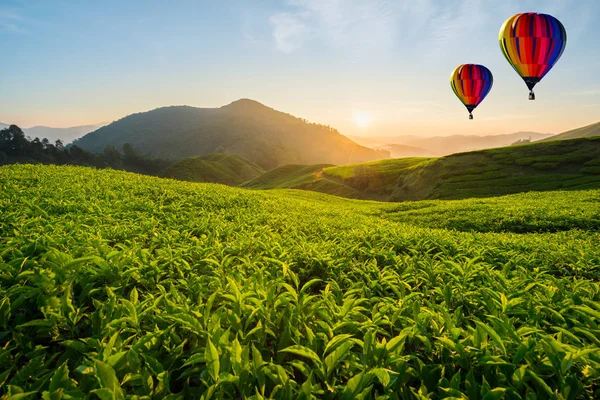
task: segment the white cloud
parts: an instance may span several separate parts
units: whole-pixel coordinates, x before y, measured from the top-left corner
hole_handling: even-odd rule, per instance
[[[273,28],[273,35],[278,49],[285,53],[291,53],[302,45],[305,40],[307,40],[311,32],[309,28],[302,20],[307,16],[303,13],[298,13],[294,14],[290,13],[281,13],[271,16],[270,21]]]
[[[5,7],[0,7],[0,30],[3,30],[12,33],[26,34],[30,32],[24,26],[28,21],[18,12],[14,9]]]
[[[272,16],[273,36],[279,49],[288,53],[297,49],[310,39],[321,40],[332,48],[346,50],[362,55],[378,51],[382,55],[387,51],[413,46],[420,43],[426,46],[433,46],[438,50],[443,49],[452,41],[481,27],[487,20],[480,0],[462,0],[450,3],[439,0],[288,0],[287,5],[292,12],[279,13]]]

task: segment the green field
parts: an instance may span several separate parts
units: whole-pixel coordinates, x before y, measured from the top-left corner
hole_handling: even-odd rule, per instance
[[[198,182],[220,183],[235,186],[262,175],[266,171],[259,166],[237,155],[227,154],[213,154],[202,157],[183,159],[168,167],[162,176],[179,180]]]
[[[4,398],[88,398],[339,399],[461,398],[478,399],[567,399],[600,398],[600,190],[551,191],[482,199],[388,203],[345,199],[308,191],[288,190],[252,191],[218,185],[181,182],[117,171],[75,167],[12,165],[0,167],[0,391]]]

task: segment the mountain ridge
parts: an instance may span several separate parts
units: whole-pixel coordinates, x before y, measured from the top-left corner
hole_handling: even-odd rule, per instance
[[[189,106],[170,106],[128,115],[73,142],[87,151],[100,152],[107,146],[119,147],[128,142],[143,156],[170,159],[179,159],[203,156],[218,153],[236,154],[243,157],[267,170],[290,163],[306,164],[323,163],[340,164],[389,158],[389,152],[371,149],[357,144],[331,127],[312,123],[266,106],[254,100],[241,99],[219,108],[201,108]]]

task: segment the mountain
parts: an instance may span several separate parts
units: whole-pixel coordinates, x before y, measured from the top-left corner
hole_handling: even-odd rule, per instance
[[[314,124],[268,107],[252,100],[242,99],[220,108],[198,108],[186,106],[175,106],[160,108],[151,111],[130,115],[88,134],[76,141],[77,145],[87,150],[101,153],[108,144],[120,149],[124,143],[130,143],[139,154],[146,157],[156,157],[166,159],[178,159],[201,156],[216,153],[237,154],[266,169],[270,169],[287,164],[307,164],[324,163],[343,164],[389,158],[389,152],[374,150],[357,144],[330,127]]]
[[[531,138],[532,143],[533,142],[553,136],[550,134],[531,132],[518,132],[510,134],[482,136],[472,135],[458,135],[446,136],[420,137],[411,135],[395,136],[361,137],[353,136],[350,138],[362,145],[377,148],[387,149],[391,145],[397,144],[398,145],[411,146],[423,149],[428,153],[414,153],[407,156],[441,156],[462,152],[508,146],[519,140]]]
[[[207,156],[184,159],[168,167],[164,174],[165,177],[186,181],[220,183],[234,186],[255,178],[265,173],[264,169],[240,156],[227,154],[213,154]]]
[[[23,129],[26,135],[32,138],[47,139],[52,143],[59,139],[65,144],[67,144],[78,138],[103,126],[103,124],[98,124],[94,125],[87,125],[64,128],[58,128],[43,126],[36,126],[29,128]],[[4,123],[0,123],[0,130],[8,127],[9,125]]]
[[[439,158],[412,158],[383,160],[357,164],[329,167],[315,166],[301,171],[297,168],[280,167],[244,184],[243,187],[258,189],[277,188],[291,188],[316,191],[346,197],[379,200],[404,201],[431,199],[458,199],[474,197],[486,197],[532,191],[564,190],[600,188],[600,137],[560,141],[544,142],[455,154]]]
[[[600,136],[600,122],[593,124],[561,133],[545,139],[546,141],[553,140],[576,139],[574,138],[578,138]]]
[[[422,157],[431,157],[436,155],[434,152],[423,148],[414,146],[398,144],[386,144],[388,145],[380,146],[377,148],[389,151],[392,158]]]

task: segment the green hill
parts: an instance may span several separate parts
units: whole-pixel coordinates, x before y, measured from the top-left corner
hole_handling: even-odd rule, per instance
[[[266,172],[260,167],[237,155],[221,154],[214,154],[203,157],[191,158],[182,160],[168,167],[164,173],[165,177],[186,181],[220,183],[234,186],[257,177]]]
[[[242,188],[257,189],[298,189],[307,190],[330,194],[342,197],[361,199],[368,198],[364,194],[336,180],[329,179],[323,173],[324,168],[331,166],[330,164],[304,165],[295,165],[293,164],[280,167],[267,172],[260,176],[241,185]]]
[[[565,141],[557,141],[514,146],[455,154],[439,158],[416,158],[394,159],[338,166],[283,167],[268,173],[246,184],[245,187],[257,189],[292,188],[316,191],[353,198],[393,201],[436,199],[460,199],[474,197],[485,197],[532,191],[564,190],[600,188],[600,138],[584,138]]]
[[[545,142],[457,154],[430,160],[400,175],[393,193],[391,199],[397,201],[425,199],[457,199],[473,197],[485,197],[532,191],[567,190],[594,188],[600,188],[600,137],[560,141]]]
[[[361,164],[352,164],[340,166],[324,165],[288,165],[272,170],[257,178],[242,185],[242,187],[253,189],[266,189],[285,188],[315,191],[344,197],[360,199],[387,200],[393,191],[399,175],[406,169],[412,168],[428,159],[416,158],[406,158],[375,161]]]
[[[119,148],[129,142],[141,156],[168,159],[181,159],[217,153],[237,154],[267,170],[287,164],[311,164],[320,163],[343,164],[389,158],[389,152],[374,150],[357,144],[330,127],[311,123],[265,106],[255,101],[243,99],[220,108],[197,108],[185,106],[165,107],[146,112],[130,115],[88,134],[76,141],[76,145],[93,152],[102,152],[107,145]]]
[[[562,140],[589,137],[600,136],[600,122],[598,122],[587,126],[564,132],[543,140],[545,141]]]
[[[532,193],[485,199],[391,203],[351,200],[313,192],[291,190],[251,191],[219,185],[176,181],[111,170],[58,166],[9,165],[0,167],[0,365],[1,395],[6,398],[169,398],[326,398],[330,399],[475,398],[598,398],[600,384],[599,299],[600,190]]]

